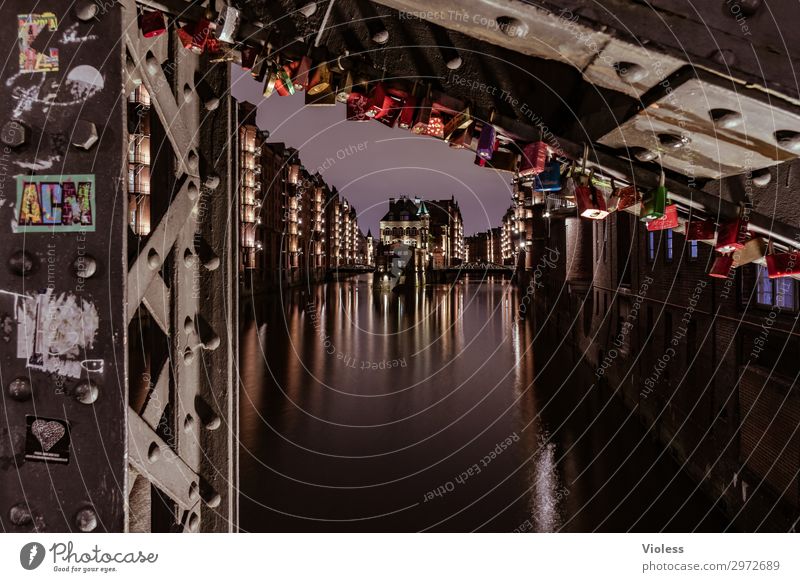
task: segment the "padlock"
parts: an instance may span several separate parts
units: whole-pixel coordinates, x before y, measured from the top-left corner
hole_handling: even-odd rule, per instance
[[[693,218],[686,225],[686,240],[711,240],[715,238],[716,230],[715,223],[711,220],[705,220]]]
[[[710,271],[708,275],[715,278],[728,279],[731,273],[733,262],[733,257],[730,255],[718,255],[715,259]]]
[[[397,125],[400,129],[409,130],[412,128],[416,120],[418,99],[413,95],[409,95],[404,101],[399,113],[397,120]]]
[[[616,190],[614,197],[614,204],[609,204],[610,209],[617,211],[621,211],[630,208],[634,207],[641,202],[641,197],[636,187],[631,185]]]
[[[427,130],[429,121],[433,110],[433,104],[429,97],[427,97],[418,104],[416,119],[414,123],[411,127],[411,132],[419,134],[425,134]]]
[[[303,56],[297,63],[296,67],[295,67],[292,80],[293,82],[295,91],[302,91],[306,89],[309,83],[309,75],[312,63],[311,58],[307,56]]]
[[[213,29],[213,25],[207,18],[202,18],[195,23],[190,23],[186,25],[178,30],[178,35],[185,49],[189,50],[194,53],[200,55],[205,51],[207,43]]]
[[[734,251],[733,256],[734,261],[733,266],[735,268],[751,263],[764,257],[767,250],[767,242],[758,236],[745,242],[742,248],[736,251]]]
[[[491,159],[494,151],[495,151],[496,131],[493,125],[486,123],[482,126],[478,141],[476,152],[479,157],[486,159]]]
[[[292,80],[290,67],[287,65],[278,68],[277,75],[277,80],[275,86],[275,91],[281,96],[285,96],[294,95],[295,91],[294,84]]]
[[[310,80],[307,89],[307,94],[314,95],[330,90],[332,80],[330,70],[326,62],[320,62],[316,67],[311,70],[310,75]]]
[[[241,66],[243,70],[251,70],[254,65],[260,49],[253,47],[248,46],[244,46],[241,50]]]
[[[659,185],[654,189],[647,193],[643,200],[640,215],[642,221],[648,221],[658,219],[664,216],[665,209],[667,204],[667,200],[668,192],[665,186],[665,175],[662,169],[660,177]]]
[[[456,130],[447,141],[450,147],[456,149],[466,149],[471,147],[472,143],[474,124],[470,124],[465,128]]]
[[[369,103],[369,98],[365,93],[355,90],[349,94],[346,105],[346,119],[350,121],[369,121],[370,119],[366,114]]]
[[[235,44],[235,37],[239,28],[241,19],[239,10],[229,5],[223,8],[217,21],[217,39],[221,42],[231,44]]]
[[[679,227],[679,221],[677,209],[677,205],[673,204],[669,204],[665,207],[664,214],[661,218],[648,221],[646,224],[648,231],[653,231],[670,230]]]
[[[163,34],[167,29],[163,13],[159,10],[145,11],[139,15],[139,27],[144,38],[152,38]]]
[[[556,160],[551,160],[546,163],[544,171],[534,175],[534,190],[541,192],[549,192],[561,190],[561,164]]]
[[[493,169],[499,171],[516,172],[518,165],[518,154],[507,148],[503,147],[499,147],[494,151],[491,160],[476,156],[474,163],[479,166]]]
[[[578,208],[578,212],[581,217],[596,220],[603,219],[609,215],[604,194],[590,183],[583,185],[578,185],[575,189],[575,201]]]
[[[800,275],[800,252],[794,250],[790,252],[773,253],[766,255],[766,262],[768,271],[768,275],[770,279],[780,278],[795,275]]]
[[[714,248],[719,252],[726,253],[732,252],[742,248],[746,239],[746,230],[741,216],[733,219],[722,222],[717,230],[717,240]]]
[[[270,69],[271,60],[269,56],[271,49],[269,43],[266,43],[259,51],[255,59],[250,72],[253,79],[257,82],[263,82]]]
[[[432,111],[429,118],[427,127],[424,133],[426,135],[443,139],[444,137],[444,131],[445,123],[439,112]]]
[[[275,90],[278,81],[277,68],[274,64],[268,64],[265,68],[265,79],[262,93],[264,98],[269,98]]]
[[[519,172],[520,176],[526,176],[543,172],[549,156],[549,149],[546,143],[542,141],[538,141],[526,145],[523,150]]]
[[[464,110],[457,113],[448,121],[443,130],[443,139],[449,142],[450,138],[454,135],[456,131],[465,129],[472,124],[473,121],[469,112],[469,107]]]

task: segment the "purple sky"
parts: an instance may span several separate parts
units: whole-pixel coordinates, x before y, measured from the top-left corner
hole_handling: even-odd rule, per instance
[[[511,203],[510,173],[496,171],[474,165],[474,153],[451,148],[436,138],[419,136],[401,129],[391,129],[378,122],[348,122],[345,118],[345,106],[305,107],[303,93],[280,98],[276,93],[266,101],[261,94],[262,86],[233,64],[232,96],[240,101],[247,101],[258,105],[257,125],[270,132],[270,141],[283,142],[300,150],[303,164],[310,171],[319,170],[326,182],[339,190],[357,209],[361,228],[366,233],[369,227],[375,235],[380,219],[388,208],[388,198],[402,194],[430,199],[456,198],[460,203],[466,235],[500,225],[504,213]]]

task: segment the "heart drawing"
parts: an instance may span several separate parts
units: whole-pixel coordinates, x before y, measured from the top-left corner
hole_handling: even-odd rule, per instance
[[[65,434],[65,429],[64,425],[56,421],[35,420],[32,424],[31,431],[40,443],[45,452],[49,451]]]

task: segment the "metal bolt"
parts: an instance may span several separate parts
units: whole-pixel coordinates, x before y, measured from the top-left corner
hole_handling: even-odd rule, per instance
[[[29,507],[26,504],[20,503],[11,507],[9,511],[9,520],[13,525],[20,526],[25,526],[31,524],[33,520]]]
[[[199,165],[199,157],[195,151],[190,151],[187,157],[187,164],[191,170],[196,171]]]
[[[528,33],[528,25],[515,17],[501,16],[495,19],[499,29],[508,36],[514,38],[524,38]]]
[[[772,176],[771,172],[769,168],[765,168],[763,169],[757,170],[752,173],[752,180],[754,185],[758,187],[765,187],[771,182]]]
[[[674,134],[666,133],[658,134],[658,138],[661,145],[667,148],[676,149],[682,148],[684,146],[689,143],[689,139],[687,137]]]
[[[155,249],[151,248],[148,253],[148,264],[151,269],[155,270],[161,267],[161,258],[159,254]]]
[[[79,0],[75,5],[75,13],[78,19],[85,22],[94,18],[97,14],[99,10],[98,6],[93,0]]]
[[[86,279],[91,278],[96,273],[97,267],[97,262],[91,255],[80,255],[72,263],[73,272],[76,277]]]
[[[795,152],[800,152],[800,133],[789,130],[779,130],[774,134],[779,146],[785,149]]]
[[[32,387],[30,382],[27,378],[19,377],[10,382],[7,390],[10,397],[15,400],[20,401],[25,401],[30,399],[32,394]]]
[[[72,137],[72,145],[85,150],[91,149],[99,139],[96,127],[94,123],[84,120],[78,120],[73,128]]]
[[[196,501],[199,497],[199,487],[197,482],[192,482],[189,489],[188,496],[191,501]]]
[[[8,262],[8,266],[12,273],[22,277],[30,275],[34,272],[38,266],[38,262],[36,258],[27,251],[17,251],[10,256]]]
[[[157,443],[153,442],[150,446],[148,452],[148,458],[149,462],[153,463],[159,460],[161,456],[161,449]]]
[[[713,109],[708,112],[711,118],[716,127],[723,129],[731,129],[740,126],[743,122],[743,118],[740,113],[726,109]]]
[[[655,160],[657,157],[657,153],[651,150],[644,148],[631,148],[631,151],[636,159],[642,162],[649,162]]]
[[[0,140],[5,145],[12,148],[18,147],[23,145],[27,142],[29,135],[27,127],[18,121],[10,120],[5,123],[0,131]]]
[[[189,197],[191,200],[195,200],[198,196],[199,195],[199,191],[197,187],[194,182],[190,182],[187,187],[187,193]]]
[[[624,81],[630,83],[637,83],[643,80],[648,75],[648,71],[642,66],[638,64],[621,61],[623,62],[618,62],[613,65],[618,77]]]
[[[317,6],[315,2],[309,2],[300,8],[299,11],[301,14],[307,18],[309,18],[316,12]]]
[[[89,507],[80,510],[75,517],[75,526],[82,532],[89,532],[93,531],[97,528],[98,522],[97,515],[93,508]]]
[[[188,521],[188,526],[190,531],[194,532],[198,530],[200,523],[200,519],[197,513],[192,513]]]
[[[94,382],[88,381],[84,381],[75,388],[75,399],[81,403],[87,405],[92,404],[99,398],[99,387]]]

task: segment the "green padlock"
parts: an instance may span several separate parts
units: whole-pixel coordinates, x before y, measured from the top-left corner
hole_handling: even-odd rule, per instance
[[[278,78],[282,83],[289,95],[294,95],[295,91],[294,84],[288,72],[283,68],[279,66],[278,73]]]
[[[643,198],[640,215],[640,220],[646,222],[657,219],[662,218],[664,215],[667,202],[668,192],[665,186],[665,175],[662,169],[658,186],[646,194]]]

